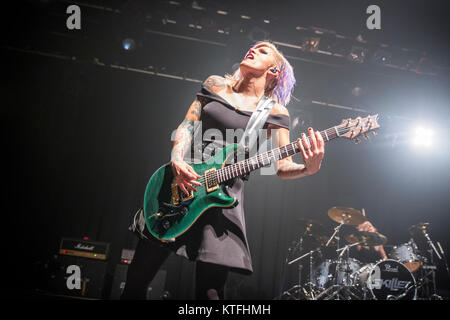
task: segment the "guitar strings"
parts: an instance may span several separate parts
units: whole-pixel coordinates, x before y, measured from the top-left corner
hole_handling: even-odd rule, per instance
[[[271,159],[274,154],[274,150],[279,150],[285,147],[289,149],[287,153],[289,157],[289,152],[293,151],[299,152],[292,148],[292,144],[296,143],[298,149],[298,145],[295,141],[287,145],[275,148],[263,154],[257,155],[249,159],[240,162],[248,161],[247,162],[247,168],[250,168],[250,164],[248,160],[255,158],[257,161],[257,165],[259,165],[259,161],[262,161],[264,164],[264,160],[268,161],[268,165],[271,163]],[[349,131],[350,127],[347,127],[343,125],[339,125],[325,130],[321,132],[322,137],[324,132],[328,139],[328,135],[333,135],[337,133],[337,137]],[[222,171],[222,176],[230,176],[233,178],[234,172],[241,171],[241,167],[237,163],[225,167],[218,170],[222,170],[228,167],[233,166],[233,168],[228,168],[229,172]],[[206,183],[205,179],[214,178],[213,173],[218,173],[217,170],[205,175],[207,176],[203,175],[195,181],[196,181],[202,184],[202,187]],[[311,141],[309,137],[305,137],[310,145],[311,145]],[[253,161],[251,164],[254,170],[255,170]],[[244,171],[246,170],[244,162],[243,167]],[[273,155],[269,156],[269,152]],[[216,174],[216,179],[218,177]],[[237,177],[243,174],[236,176]]]

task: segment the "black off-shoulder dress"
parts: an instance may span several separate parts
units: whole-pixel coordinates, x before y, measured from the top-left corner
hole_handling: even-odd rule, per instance
[[[238,199],[239,203],[235,208],[212,208],[205,212],[190,229],[172,243],[163,244],[179,255],[192,260],[227,266],[232,271],[250,275],[253,271],[252,262],[247,239],[244,211],[244,179],[237,178],[226,189],[229,195]],[[226,129],[245,129],[252,112],[238,110],[221,97],[202,86],[197,95],[203,106],[201,114],[202,133],[209,129],[214,129],[220,131],[223,137],[226,137]],[[264,128],[270,123],[288,129],[290,121],[289,116],[280,114],[276,115],[270,114],[266,121]],[[150,240],[152,236],[144,229],[144,233]],[[205,146],[204,140],[201,149]],[[223,140],[223,144],[228,143]]]

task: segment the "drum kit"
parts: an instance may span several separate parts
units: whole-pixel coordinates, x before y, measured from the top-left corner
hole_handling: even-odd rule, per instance
[[[435,257],[446,262],[444,253],[439,243],[435,245],[428,233],[430,223],[421,223],[411,226],[408,230],[412,237],[409,242],[393,246],[387,246],[387,237],[378,232],[359,231],[355,228],[346,234],[340,229],[344,226],[350,226],[357,227],[367,221],[364,209],[360,210],[343,207],[334,207],[328,210],[328,217],[337,224],[332,235],[328,236],[325,227],[320,223],[314,220],[299,219],[298,223],[301,227],[300,237],[289,247],[285,265],[298,265],[297,284],[280,295],[278,299],[311,300],[392,300],[441,299],[436,293],[435,273],[436,269]],[[370,261],[362,261],[350,255],[357,256],[361,252],[371,252],[379,255]],[[390,249],[385,259],[381,259],[380,246],[390,247]],[[420,250],[414,239],[422,239],[425,244]],[[340,245],[341,238],[345,240],[345,245]]]

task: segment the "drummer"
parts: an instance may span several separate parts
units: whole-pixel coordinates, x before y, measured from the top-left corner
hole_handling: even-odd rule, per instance
[[[377,261],[381,259],[386,261],[387,257],[383,245],[373,246],[370,247],[366,246],[357,245],[355,250],[351,251],[351,256],[364,263],[372,263]],[[370,221],[367,220],[362,223],[356,226],[357,231],[373,232],[377,232],[377,230]]]

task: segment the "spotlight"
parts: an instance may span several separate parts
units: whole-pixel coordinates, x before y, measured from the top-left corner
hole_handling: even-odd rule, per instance
[[[367,55],[368,50],[364,48],[355,46],[353,46],[350,52],[347,57],[349,60],[358,63],[362,63],[364,62]]]
[[[320,38],[316,37],[308,37],[303,40],[303,42],[302,47],[303,51],[314,52],[316,52],[318,49],[320,41]]]
[[[364,91],[361,87],[357,86],[352,89],[352,94],[357,97],[361,96],[364,92]]]
[[[391,62],[392,56],[390,53],[384,50],[377,50],[374,54],[372,61],[377,64],[383,65],[388,64]]]
[[[417,147],[431,147],[434,135],[434,131],[431,129],[426,128],[422,126],[420,126],[416,128],[414,132],[414,136],[412,140],[412,144]]]
[[[127,38],[122,41],[122,46],[125,51],[131,51],[135,49],[136,45],[134,40],[130,38]]]

